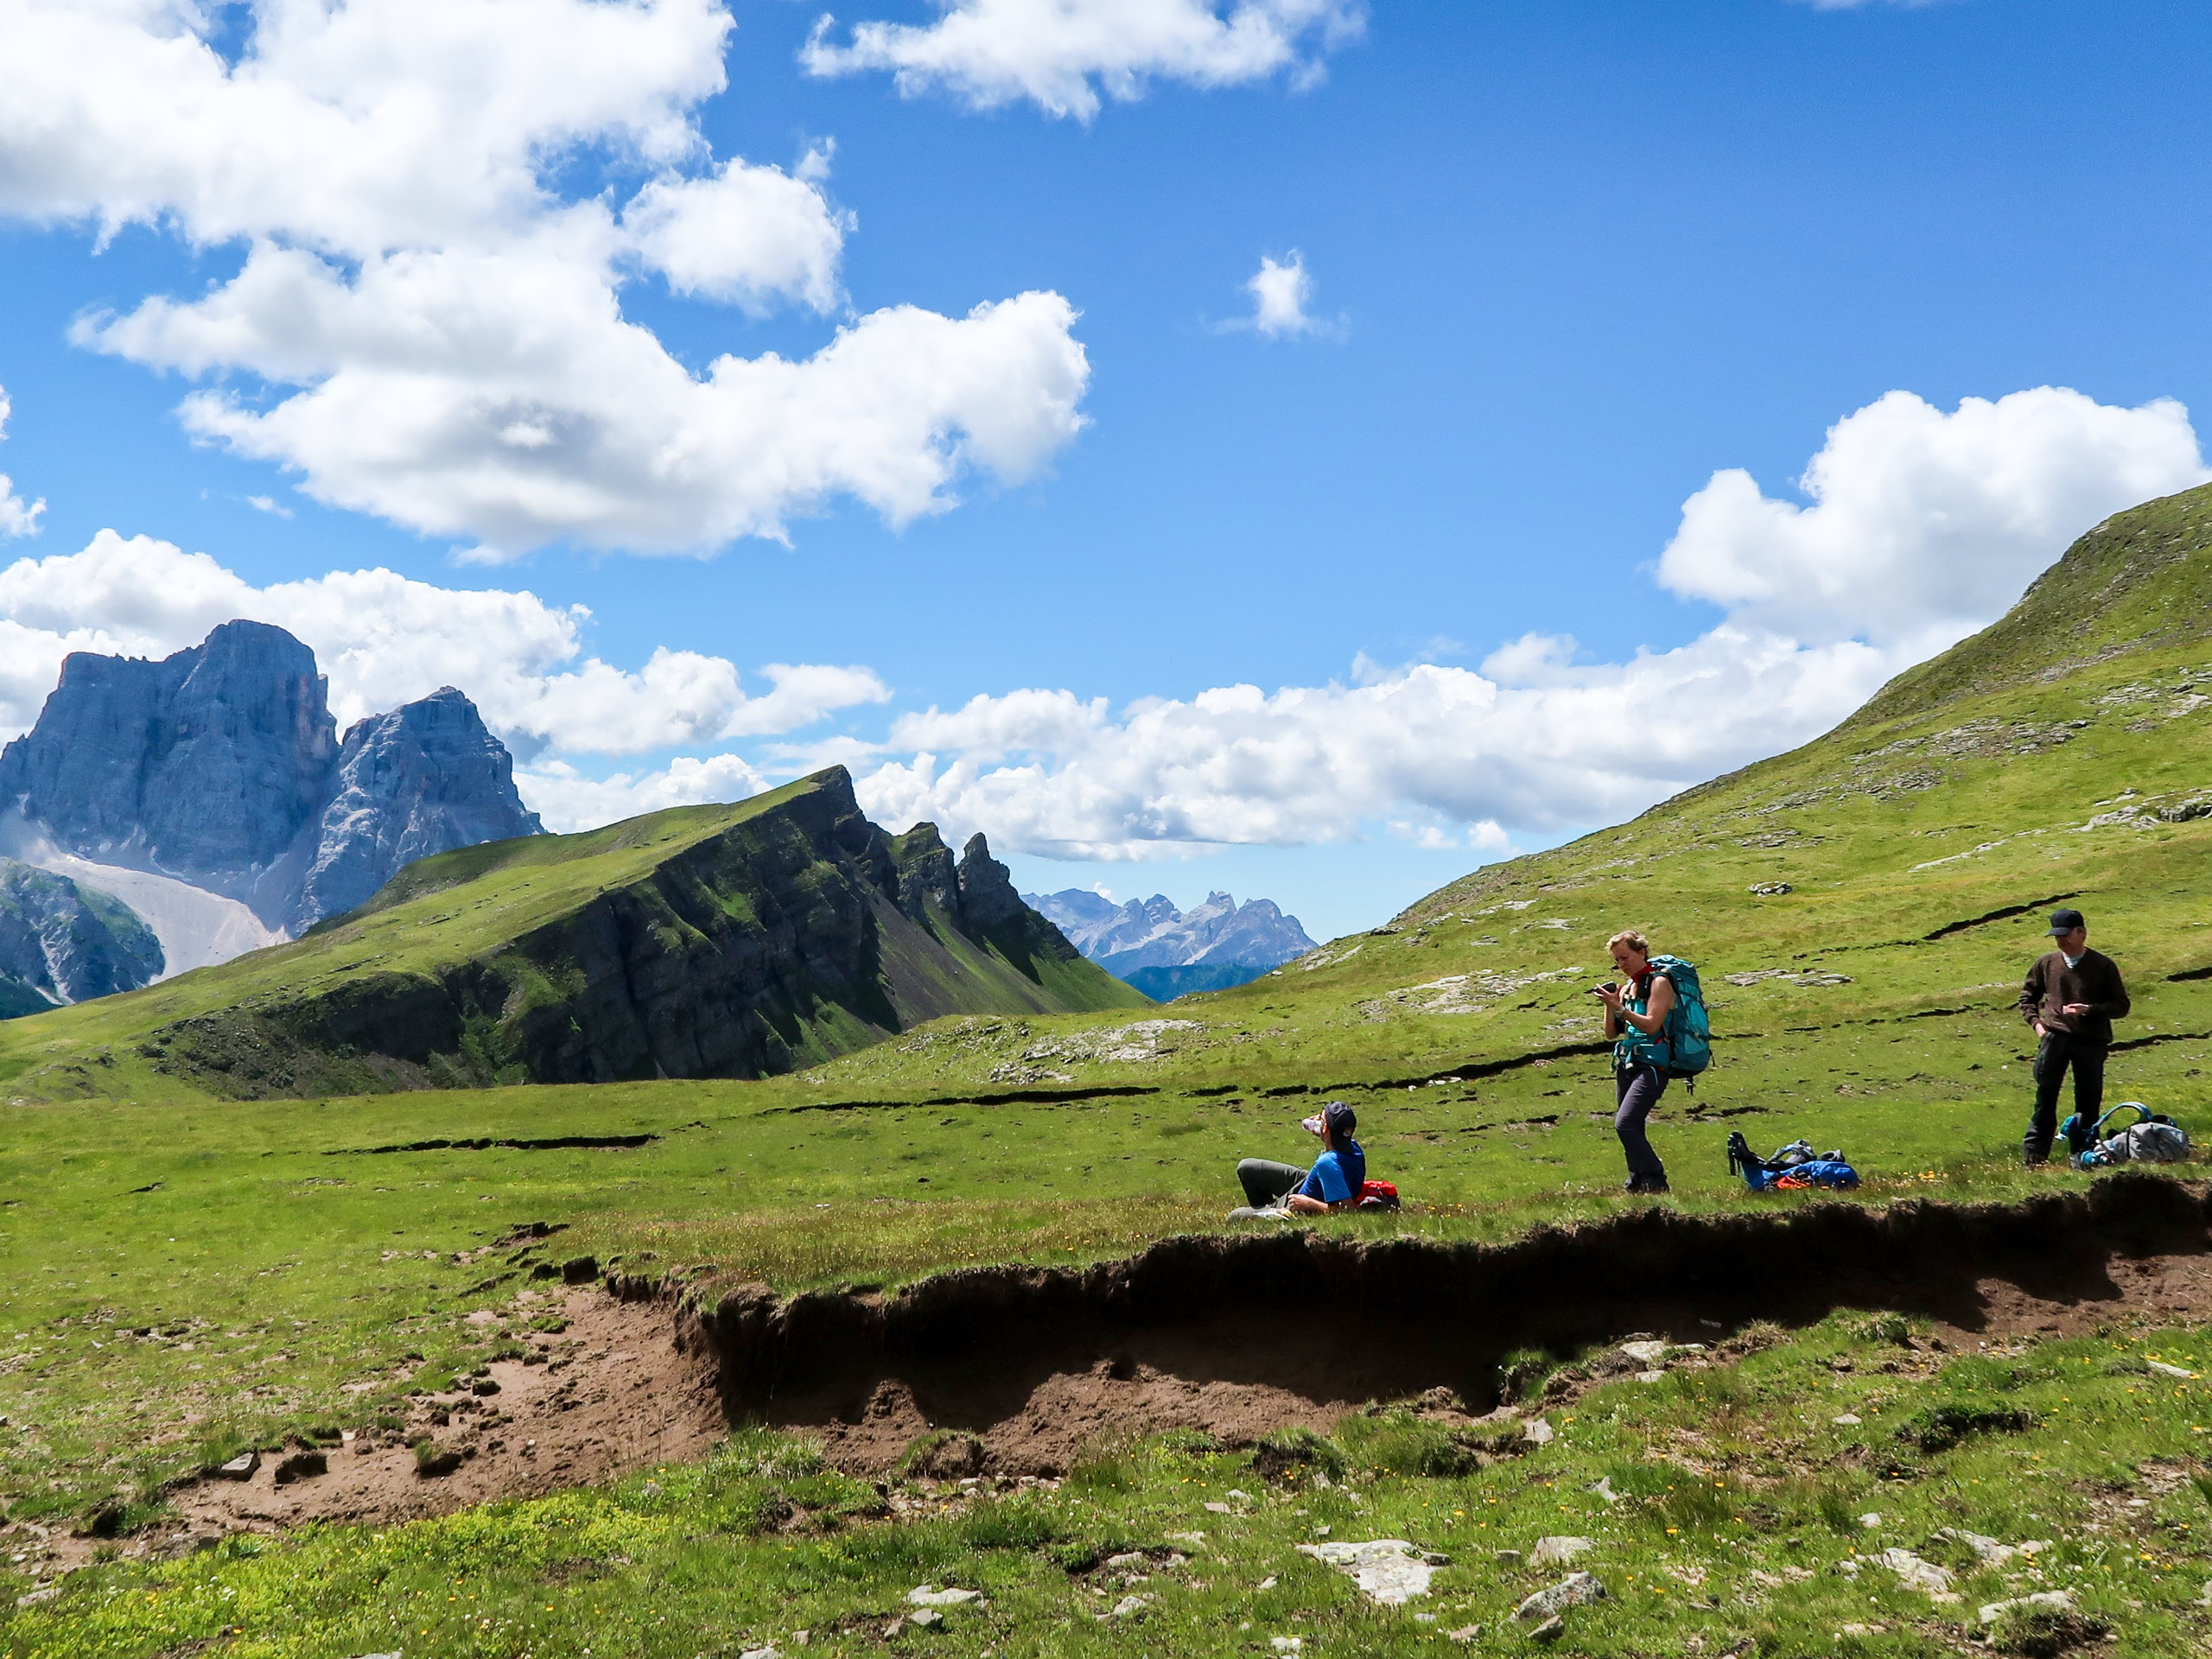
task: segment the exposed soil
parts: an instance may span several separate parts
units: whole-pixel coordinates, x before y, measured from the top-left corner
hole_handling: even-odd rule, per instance
[[[2212,1316],[2212,1241],[2203,1188],[2124,1173],[2079,1191],[2010,1206],[1898,1205],[1881,1213],[1839,1202],[1768,1215],[1694,1218],[1662,1209],[1497,1247],[1340,1243],[1316,1232],[1169,1240],[1128,1260],[1081,1270],[980,1269],[943,1275],[891,1297],[836,1294],[779,1300],[764,1287],[740,1287],[710,1311],[679,1307],[680,1344],[715,1357],[727,1412],[817,1434],[842,1467],[881,1470],[926,1430],[961,1431],[981,1443],[980,1474],[1056,1474],[1088,1443],[1171,1427],[1198,1427],[1237,1445],[1287,1423],[1322,1427],[1353,1406],[1447,1390],[1471,1415],[1498,1405],[1500,1363],[1519,1350],[1541,1349],[1561,1359],[1638,1332],[1710,1344],[1755,1320],[1809,1325],[1840,1307],[1895,1310],[1933,1319],[1949,1349],[2069,1334],[2121,1323],[2181,1323]]]
[[[709,1360],[677,1349],[668,1308],[620,1303],[594,1287],[547,1297],[569,1321],[569,1330],[549,1340],[546,1363],[499,1362],[490,1368],[498,1393],[482,1397],[458,1390],[422,1398],[408,1430],[325,1448],[327,1473],[275,1484],[284,1453],[266,1454],[249,1480],[202,1479],[174,1491],[172,1500],[193,1533],[285,1528],[311,1520],[385,1522],[436,1515],[499,1499],[531,1496],[609,1478],[655,1463],[697,1458],[727,1430]],[[423,1433],[461,1459],[450,1474],[419,1476],[410,1438]]]
[[[1751,1320],[1808,1324],[1841,1306],[1896,1310],[1932,1318],[1942,1347],[1955,1351],[2113,1328],[2212,1320],[2212,1241],[2203,1188],[2121,1173],[2089,1188],[2016,1206],[1899,1205],[1884,1213],[1831,1203],[1773,1216],[1694,1219],[1663,1209],[1497,1247],[1341,1243],[1314,1233],[1170,1240],[1130,1259],[1082,1270],[972,1269],[926,1281],[897,1294],[810,1294],[782,1300],[762,1287],[740,1287],[708,1311],[658,1285],[611,1274],[606,1287],[538,1292],[571,1321],[539,1363],[493,1365],[497,1394],[426,1396],[407,1431],[326,1449],[327,1471],[276,1484],[276,1452],[246,1482],[204,1478],[174,1492],[184,1529],[123,1541],[125,1553],[173,1550],[215,1532],[285,1528],[308,1521],[396,1522],[601,1480],[660,1461],[698,1457],[735,1421],[754,1420],[817,1435],[842,1468],[885,1471],[933,1429],[973,1438],[950,1452],[964,1474],[1053,1476],[1090,1446],[1177,1427],[1239,1445],[1294,1423],[1319,1428],[1370,1400],[1457,1398],[1457,1416],[1496,1407],[1500,1359],[1536,1347],[1562,1357],[1639,1332],[1716,1345]],[[410,1440],[426,1430],[461,1459],[449,1474],[420,1476]],[[79,1549],[57,1536],[39,1552],[59,1567]]]

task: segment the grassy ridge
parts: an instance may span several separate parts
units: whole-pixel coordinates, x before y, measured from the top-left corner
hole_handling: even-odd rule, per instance
[[[579,836],[519,838],[445,854],[412,865],[363,908],[298,940],[126,996],[79,1005],[0,1028],[0,1079],[26,1098],[200,1099],[369,1092],[406,1087],[770,1073],[836,1057],[919,1020],[963,1009],[1104,1009],[1147,1006],[1147,999],[1078,957],[1027,912],[988,931],[968,927],[938,893],[892,896],[910,857],[947,882],[954,866],[931,829],[892,842],[861,817],[844,771],[836,768],[734,805],[672,809]]]

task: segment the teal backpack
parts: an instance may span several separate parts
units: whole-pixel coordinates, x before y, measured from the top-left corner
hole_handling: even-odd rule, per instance
[[[1712,1057],[1709,1019],[1695,965],[1683,959],[1664,955],[1650,957],[1651,969],[1664,975],[1675,987],[1675,1001],[1660,1035],[1647,1037],[1631,1032],[1624,1037],[1622,1052],[1631,1063],[1658,1065],[1673,1078],[1693,1080],[1708,1068]]]

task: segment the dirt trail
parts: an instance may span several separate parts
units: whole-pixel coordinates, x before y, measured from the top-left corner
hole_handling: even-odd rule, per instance
[[[817,1436],[840,1467],[887,1470],[926,1431],[960,1430],[977,1443],[963,1474],[1054,1475],[1093,1443],[1174,1427],[1198,1428],[1239,1444],[1287,1423],[1324,1427],[1355,1405],[1450,1389],[1470,1414],[1495,1406],[1498,1358],[1535,1346],[1561,1357],[1638,1332],[1713,1344],[1754,1319],[1802,1325],[1845,1306],[1928,1315],[1949,1348],[1966,1351],[2129,1325],[2170,1325],[2212,1319],[2212,1236],[2204,1188],[2123,1174],[2088,1189],[2012,1206],[1900,1205],[1883,1213],[1830,1203],[1779,1215],[1694,1218],[1661,1210],[1496,1247],[1341,1243],[1319,1234],[1170,1240],[1130,1259],[1081,1270],[972,1269],[925,1281],[897,1294],[773,1295],[764,1287],[739,1287],[708,1313],[634,1279],[558,1293],[569,1329],[544,1341],[547,1363],[495,1364],[496,1395],[425,1397],[407,1431],[327,1450],[327,1472],[276,1485],[276,1453],[246,1482],[201,1479],[174,1491],[183,1526],[123,1541],[125,1554],[171,1552],[213,1534],[325,1521],[386,1522],[599,1481],[660,1461],[696,1458],[735,1421],[755,1420]],[[423,1478],[407,1440],[424,1429],[464,1458],[450,1474]],[[91,1544],[55,1537],[36,1551],[60,1567]]]

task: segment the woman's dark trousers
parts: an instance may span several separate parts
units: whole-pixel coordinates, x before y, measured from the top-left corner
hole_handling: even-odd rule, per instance
[[[1628,1191],[1667,1191],[1668,1182],[1664,1166],[1652,1148],[1646,1135],[1646,1120],[1662,1096],[1669,1079],[1656,1065],[1616,1065],[1617,1097],[1616,1130],[1626,1156],[1629,1179]]]
[[[2032,1071],[2037,1087],[2031,1122],[2023,1141],[2023,1160],[2030,1166],[2044,1164],[2050,1154],[2056,1129],[2056,1109],[2061,1084],[2069,1066],[2073,1073],[2075,1109],[2087,1125],[2093,1125],[2101,1110],[2107,1050],[2103,1046],[2082,1043],[2069,1033],[2050,1031],[2041,1039]]]

